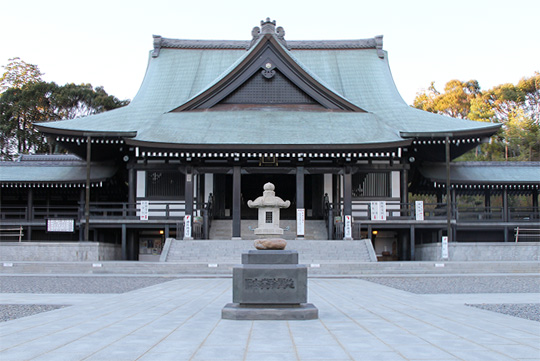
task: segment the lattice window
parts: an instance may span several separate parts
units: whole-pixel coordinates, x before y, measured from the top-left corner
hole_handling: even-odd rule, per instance
[[[275,75],[270,78],[265,78],[260,72],[256,72],[251,78],[224,99],[220,104],[317,104],[317,102],[288,79],[276,69]]]
[[[146,196],[150,198],[184,198],[185,190],[185,175],[177,171],[146,171]]]
[[[353,187],[352,196],[355,197],[380,197],[387,198],[391,197],[391,178],[389,172],[377,172],[373,173],[357,173],[352,175],[352,189]]]

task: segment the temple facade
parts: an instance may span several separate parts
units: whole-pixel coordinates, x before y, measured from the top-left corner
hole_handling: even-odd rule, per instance
[[[276,195],[292,202],[290,207],[281,210],[281,221],[290,223],[284,236],[296,239],[372,239],[378,256],[394,259],[414,259],[415,244],[437,242],[445,235],[452,241],[512,241],[516,227],[538,226],[538,189],[540,185],[539,163],[456,163],[451,161],[488,140],[501,125],[447,117],[412,108],[402,100],[393,81],[381,36],[357,40],[292,41],[285,38],[285,31],[269,18],[251,31],[251,39],[243,41],[180,40],[155,36],[141,88],[129,106],[88,117],[38,124],[38,129],[73,155],[23,156],[16,162],[2,162],[1,183],[3,228],[20,229],[20,236],[29,240],[92,240],[121,244],[123,259],[138,259],[158,254],[165,238],[188,239],[245,239],[254,235],[246,225],[256,225],[257,210],[247,206],[247,201],[256,199],[267,182],[274,184]],[[468,194],[484,196],[482,205],[466,212],[458,207],[460,196]],[[515,210],[509,200],[515,194],[530,200],[530,207]],[[63,231],[61,220],[72,220]],[[323,234],[310,231],[323,226]],[[62,230],[51,232],[51,225]]]

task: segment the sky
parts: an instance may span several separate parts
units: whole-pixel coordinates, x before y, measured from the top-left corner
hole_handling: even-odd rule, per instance
[[[17,57],[38,67],[44,74],[43,79],[61,84],[72,83],[89,83],[95,86],[103,86],[107,92],[121,99],[133,99],[142,81],[153,45],[153,34],[169,38],[202,39],[250,40],[252,28],[268,17],[284,28],[287,40],[325,40],[370,38],[376,35],[384,35],[383,49],[387,51],[390,66],[397,88],[406,102],[411,105],[416,94],[428,88],[433,80],[440,91],[449,80],[478,80],[483,90],[504,83],[516,83],[540,70],[540,0],[450,0],[331,0],[250,1],[244,0],[151,0],[95,0],[91,1],[55,0],[0,1],[0,65],[6,65],[9,58]]]

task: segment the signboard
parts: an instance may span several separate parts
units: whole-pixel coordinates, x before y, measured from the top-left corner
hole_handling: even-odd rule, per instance
[[[184,218],[184,239],[191,239],[192,237],[191,219],[191,215],[185,215]]]
[[[140,220],[145,221],[149,220],[148,219],[149,211],[149,201],[141,201],[140,210]]]
[[[384,201],[372,201],[371,204],[371,220],[386,220],[386,202]]]
[[[303,209],[297,209],[297,214],[296,218],[297,222],[297,236],[299,237],[303,237],[305,234],[305,209],[301,208]]]
[[[415,202],[415,206],[416,220],[419,221],[423,221],[424,219],[424,212],[423,201],[417,201]]]
[[[74,223],[75,223],[74,219],[47,219],[47,232],[67,232],[71,233],[75,231]]]
[[[448,259],[449,256],[448,251],[448,238],[447,236],[443,236],[442,239],[441,256],[444,259]]]
[[[345,215],[344,234],[344,238],[347,239],[352,239],[352,216],[350,215]]]

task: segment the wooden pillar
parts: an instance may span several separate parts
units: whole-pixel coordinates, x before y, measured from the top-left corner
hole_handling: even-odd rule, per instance
[[[401,172],[400,196],[400,201],[402,204],[401,208],[405,211],[401,212],[401,216],[409,216],[409,212],[408,212],[410,208],[408,202],[409,204],[408,191],[408,172],[405,168]]]
[[[127,238],[127,228],[125,223],[123,223],[121,229],[121,259],[124,260],[128,260]]]
[[[133,230],[132,230],[127,232],[128,236],[127,255],[127,259],[130,260],[138,260],[139,248],[138,244],[138,240],[136,237],[135,231]]]
[[[82,225],[82,220],[84,215],[85,203],[85,190],[81,188],[80,192],[79,209],[78,213],[79,229],[79,241],[84,241],[84,231],[85,227],[83,226]]]
[[[453,242],[457,242],[457,217],[458,219],[457,198],[456,189],[452,187],[451,194],[451,207],[452,211],[451,213],[455,220],[456,221],[452,224],[451,222],[451,235],[449,238],[449,243],[451,239]]]
[[[484,193],[484,199],[485,211],[487,218],[490,218],[491,210],[491,192],[490,190],[486,190]]]
[[[33,205],[33,189],[29,187],[28,191],[27,208],[27,217],[28,217],[27,221],[31,222],[34,218]],[[29,241],[33,240],[32,239],[32,227],[28,225],[27,230],[26,239]]]
[[[190,216],[185,218],[185,222],[189,222],[189,224],[185,224],[184,227],[189,227],[190,230],[192,229],[193,205],[193,176],[191,166],[187,166],[185,172],[185,216]],[[189,235],[185,233],[183,236],[183,239],[192,239],[191,231]]]
[[[344,215],[352,215],[352,180],[351,167],[347,165],[344,169],[343,182],[343,198],[344,206],[343,204]]]
[[[413,225],[411,225],[410,230],[410,253],[410,260],[413,261],[415,260],[415,226]]]
[[[128,216],[135,216],[136,214],[136,172],[131,163],[130,166],[128,170]]]
[[[87,150],[86,159],[86,185],[85,190],[86,188],[85,199],[85,228],[84,239],[87,243],[89,240],[89,223],[90,213],[89,209],[90,205],[90,187],[91,187],[90,183],[91,165],[90,166],[91,160],[91,136],[87,136],[87,147],[86,152]]]
[[[451,185],[450,178],[450,141],[449,136],[445,136],[445,147],[446,169],[446,197],[447,206],[446,204],[447,218],[447,232],[448,242],[452,242],[451,218],[452,214],[452,210],[450,183]]]
[[[304,166],[297,166],[296,171],[296,200],[297,216],[296,214],[297,220],[297,230],[296,239],[304,239],[305,230],[303,229],[305,225],[305,205],[304,196],[305,192],[304,185]],[[299,217],[303,217],[303,219],[299,219]]]
[[[539,208],[538,191],[539,190],[535,189],[531,191],[532,195],[532,201],[533,215],[533,219],[539,219]]]
[[[232,209],[233,216],[233,220],[232,239],[241,239],[241,166],[233,166],[233,211]]]
[[[332,200],[333,204],[337,204],[337,205],[334,209],[334,216],[340,214],[339,205],[341,201],[341,186],[340,175],[338,174],[334,174],[332,183],[333,185]]]
[[[508,192],[506,188],[503,190],[502,199],[503,208],[502,211],[502,219],[505,224],[507,223],[509,219],[508,204]],[[504,242],[509,242],[508,227],[506,224],[504,227]]]
[[[509,218],[508,207],[508,192],[506,188],[503,190],[502,199],[503,210],[502,218],[503,222],[508,222]]]

